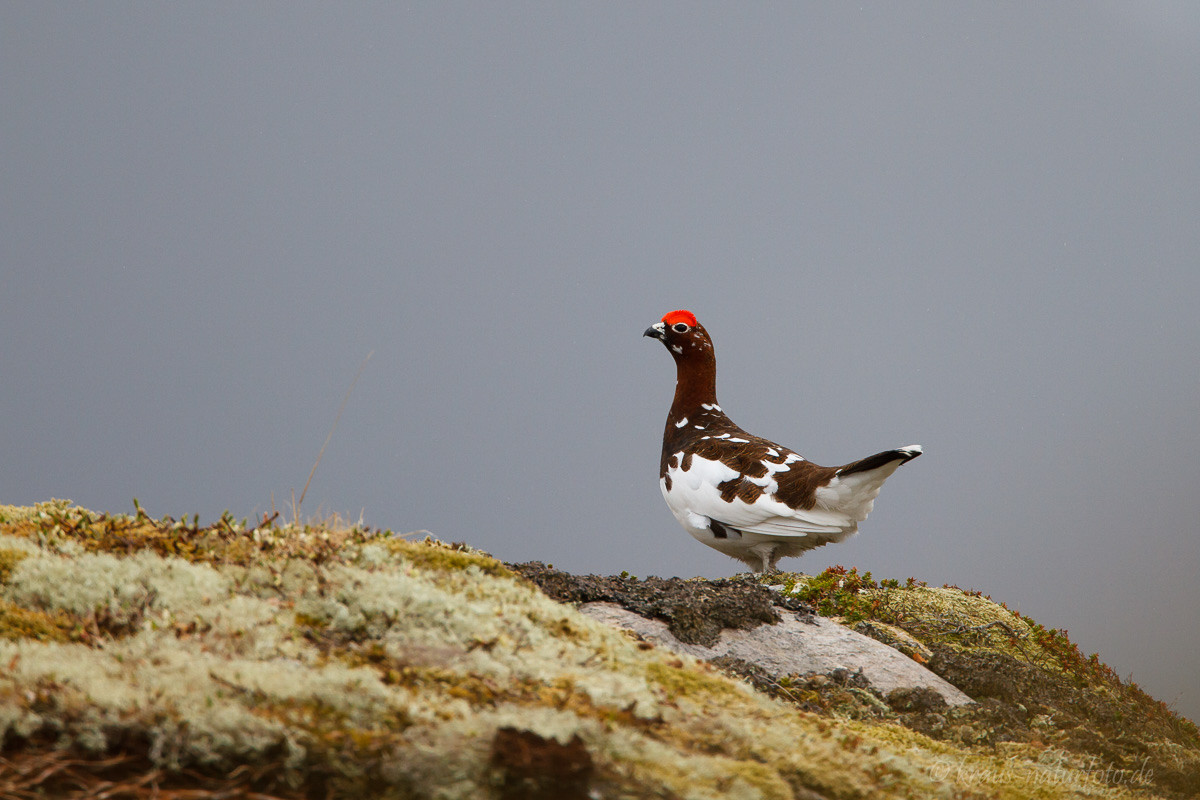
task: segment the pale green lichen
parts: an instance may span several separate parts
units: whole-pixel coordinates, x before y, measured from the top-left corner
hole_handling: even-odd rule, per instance
[[[943,768],[977,769],[1002,762],[1001,757],[927,739],[903,728],[819,717],[773,700],[693,659],[639,646],[624,635],[551,600],[485,554],[459,546],[397,540],[372,532],[301,530],[261,530],[188,528],[172,543],[172,526],[137,515],[117,522],[58,504],[0,513],[0,544],[18,539],[20,552],[0,589],[0,600],[26,612],[108,623],[83,642],[0,639],[0,747],[17,754],[50,734],[61,750],[104,755],[116,742],[145,741],[152,764],[168,775],[191,769],[228,775],[239,765],[268,766],[297,797],[320,785],[322,794],[495,799],[499,794],[491,743],[503,727],[525,729],[556,742],[582,741],[595,767],[594,780],[617,796],[781,800],[809,791],[829,798],[964,797],[977,789],[944,779]],[[1008,778],[979,788],[980,793],[1001,798],[1122,796],[1117,787],[1086,783],[1064,788],[1034,784],[1040,766],[1024,751]]]
[[[79,620],[83,629],[117,635],[130,633],[142,626],[169,622],[174,614],[187,614],[214,599],[221,599],[229,593],[229,581],[210,567],[192,564],[177,558],[165,559],[145,551],[123,558],[108,554],[82,553],[72,557],[48,553],[24,558],[12,571],[6,582],[0,585],[0,601],[51,614],[66,614]]]

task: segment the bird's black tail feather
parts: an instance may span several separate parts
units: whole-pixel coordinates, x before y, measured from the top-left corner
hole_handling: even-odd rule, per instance
[[[872,470],[898,460],[903,463],[914,459],[923,453],[920,447],[915,445],[881,452],[844,466],[838,470],[838,475],[843,475]]]

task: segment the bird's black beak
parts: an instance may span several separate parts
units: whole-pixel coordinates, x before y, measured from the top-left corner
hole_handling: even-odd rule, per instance
[[[643,336],[663,340],[665,339],[665,327],[664,323],[660,322],[649,327],[644,331]]]

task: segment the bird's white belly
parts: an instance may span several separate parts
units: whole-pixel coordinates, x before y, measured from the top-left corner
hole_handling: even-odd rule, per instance
[[[668,468],[666,479],[659,482],[666,503],[682,526],[694,535],[699,530],[708,530],[710,519],[716,519],[725,525],[740,528],[754,526],[774,516],[789,516],[792,512],[788,506],[764,492],[752,504],[736,496],[730,502],[721,497],[720,484],[741,478],[740,473],[720,462],[692,454],[687,470],[682,469],[683,453],[676,460],[677,466]]]
[[[757,570],[774,563],[780,558],[794,556],[832,541],[840,541],[857,531],[856,521],[837,511],[818,508],[807,510],[793,509],[766,492],[759,495],[752,503],[735,496],[729,501],[721,496],[719,485],[740,478],[741,474],[720,462],[693,455],[687,462],[689,469],[683,470],[684,458],[680,452],[659,483],[664,499],[681,526],[698,541],[750,565]]]

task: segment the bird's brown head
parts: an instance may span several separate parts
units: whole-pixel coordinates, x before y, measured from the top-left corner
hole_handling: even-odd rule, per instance
[[[698,356],[711,359],[713,352],[713,346],[707,332],[690,311],[684,310],[676,310],[668,313],[661,320],[645,330],[644,336],[659,339],[677,361],[690,360]]]
[[[715,353],[708,333],[691,312],[686,310],[676,310],[668,313],[658,322],[646,329],[644,336],[660,339],[676,362],[677,378],[675,397],[668,420],[668,426],[704,405],[716,405],[715,388]]]

